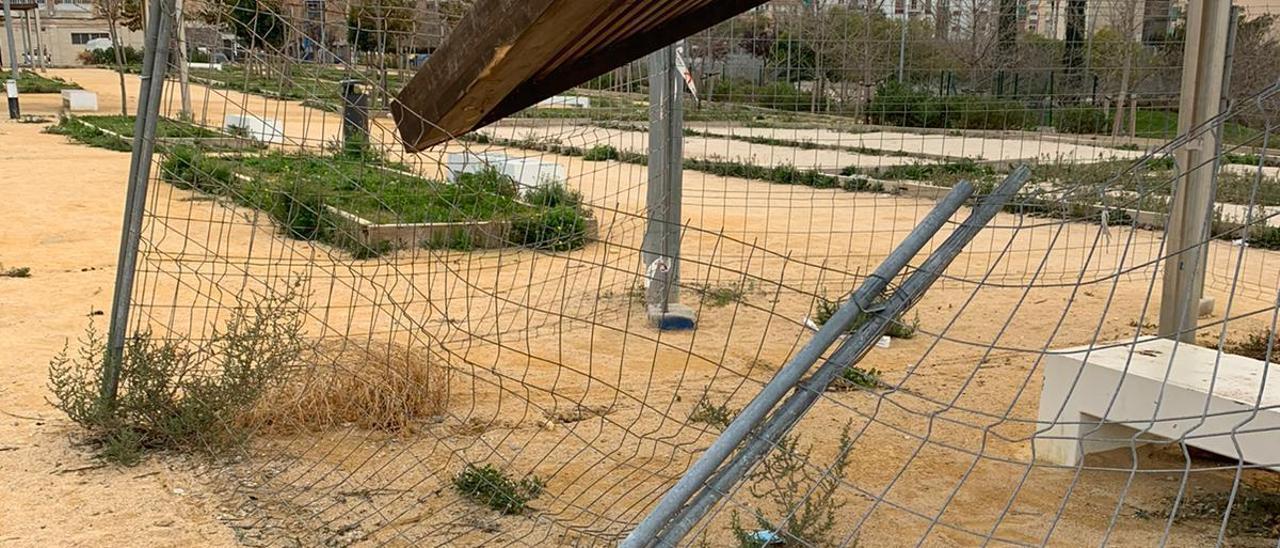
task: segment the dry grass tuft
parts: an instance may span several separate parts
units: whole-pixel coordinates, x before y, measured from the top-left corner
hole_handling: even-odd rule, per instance
[[[352,425],[369,430],[400,431],[408,429],[415,423],[438,415],[444,411],[448,395],[449,369],[434,363],[423,353],[398,344],[375,343],[366,348],[343,340],[318,344],[303,361],[307,368],[293,371],[245,417],[248,422],[261,430],[274,433],[309,431]]]

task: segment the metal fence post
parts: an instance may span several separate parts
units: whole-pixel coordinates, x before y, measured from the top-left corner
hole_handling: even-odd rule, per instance
[[[1185,47],[1178,129],[1179,136],[1199,131],[1199,137],[1190,141],[1174,155],[1179,173],[1164,246],[1166,256],[1160,312],[1159,336],[1193,343],[1203,295],[1207,245],[1210,233],[1216,178],[1218,144],[1222,127],[1210,129],[1205,126],[1220,114],[1231,0],[1199,0],[1188,3],[1187,41]]]
[[[679,304],[680,257],[683,149],[683,79],[676,67],[677,43],[650,54],[649,95],[650,130],[649,137],[648,179],[646,210],[648,220],[641,250],[645,279],[647,313],[651,325],[660,329],[692,329],[696,323],[696,318],[691,308]]]
[[[149,25],[145,41],[145,48],[136,114],[131,161],[117,269],[108,334],[108,347],[104,366],[101,396],[107,403],[115,400],[123,360],[129,320],[129,309],[140,242],[142,223],[163,89],[163,84],[168,64],[169,36],[173,22],[172,17],[163,16],[164,1],[152,1],[149,7]]]

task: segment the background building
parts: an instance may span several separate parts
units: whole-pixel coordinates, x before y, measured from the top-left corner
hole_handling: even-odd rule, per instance
[[[53,66],[72,66],[81,64],[79,57],[92,40],[110,37],[106,20],[96,15],[92,2],[85,0],[36,0],[32,9],[12,11],[15,40],[21,64],[30,65],[37,61],[36,55],[43,55],[46,64]],[[143,32],[131,31],[122,27],[119,31],[119,37],[123,45],[141,50],[143,42]],[[8,63],[8,52],[4,52],[4,60]]]

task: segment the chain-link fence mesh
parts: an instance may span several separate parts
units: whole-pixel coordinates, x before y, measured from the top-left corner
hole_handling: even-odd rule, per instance
[[[235,441],[207,475],[225,490],[225,519],[248,544],[613,544],[622,540],[728,424],[954,184],[972,181],[976,203],[1017,166],[1030,166],[1031,182],[976,237],[911,311],[894,318],[882,345],[848,368],[801,421],[682,541],[715,545],[1231,544],[1274,545],[1278,536],[1279,398],[1268,378],[1280,276],[1280,165],[1274,147],[1280,51],[1274,4],[1248,5],[1235,18],[1221,116],[1178,134],[1187,6],[1154,0],[901,2],[773,1],[684,39],[679,49],[684,101],[680,298],[698,317],[694,331],[659,331],[650,326],[640,251],[648,222],[649,61],[631,61],[517,114],[419,153],[406,153],[387,108],[471,8],[471,2],[419,0],[219,0],[184,8],[185,41],[172,44],[145,206],[129,331],[133,337],[217,354],[238,322],[279,304],[299,314],[288,352],[263,379],[259,397],[229,421]],[[1186,173],[1197,169],[1216,173],[1212,233],[1186,245],[1206,248],[1204,295],[1214,301],[1189,343],[1155,342],[1165,261],[1186,251],[1165,246],[1168,221]],[[1184,149],[1221,141],[1208,166],[1179,164]],[[967,206],[909,263],[908,276],[964,218]],[[81,116],[75,122],[108,131],[112,120]]]

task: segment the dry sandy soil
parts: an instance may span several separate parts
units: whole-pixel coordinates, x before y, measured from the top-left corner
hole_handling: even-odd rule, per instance
[[[835,298],[861,279],[932,205],[904,197],[802,188],[686,173],[685,282],[741,291],[726,307],[685,294],[700,310],[701,326],[693,333],[660,334],[646,328],[634,294],[644,174],[640,167],[558,157],[601,221],[601,240],[571,253],[404,251],[381,259],[359,260],[325,246],[285,239],[256,212],[157,183],[148,210],[137,318],[158,333],[208,334],[234,297],[304,274],[312,295],[308,335],[366,345],[394,342],[426,352],[453,375],[445,414],[408,432],[382,432],[347,426],[302,434],[260,436],[237,461],[216,466],[169,455],[128,470],[97,464],[70,424],[46,403],[46,360],[109,303],[128,155],[70,144],[30,123],[0,125],[4,195],[19,204],[0,233],[0,262],[33,268],[31,279],[0,279],[0,355],[9,358],[0,394],[0,472],[8,488],[0,493],[0,545],[300,543],[437,544],[606,544],[633,522],[714,438],[714,429],[687,420],[700,398],[740,408],[808,336],[801,323],[819,294]],[[841,487],[836,539],[858,538],[863,546],[1020,544],[1151,545],[1164,539],[1166,510],[1189,464],[1189,495],[1213,497],[1230,489],[1235,464],[1199,458],[1187,460],[1176,446],[1100,455],[1080,472],[1035,464],[1030,449],[1039,391],[1041,350],[1131,338],[1153,320],[1158,233],[1001,214],[917,307],[921,334],[872,353],[865,362],[898,389],[828,393],[797,430],[817,467],[831,463],[842,424],[855,439]],[[1273,307],[1280,260],[1274,253],[1213,244],[1208,291],[1219,299],[1219,317]],[[515,474],[536,473],[548,487],[527,516],[500,517],[459,497],[448,485],[464,462],[492,462]],[[333,115],[240,94],[229,100],[196,88],[211,114],[234,101],[284,121],[291,139],[319,144],[338,131]],[[731,511],[772,510],[741,489],[702,530],[712,545],[726,545]],[[1172,545],[1212,544],[1219,528],[1213,519],[1175,522],[1165,539]],[[98,92],[105,111],[113,104],[114,75],[87,69],[56,72]],[[1261,328],[1269,314],[1230,321],[1231,337]],[[1269,475],[1249,472],[1246,484],[1275,489]],[[24,100],[28,112],[55,108],[47,97]],[[1266,544],[1246,535],[1231,538],[1233,545]],[[415,162],[425,171],[438,164],[429,156]]]

